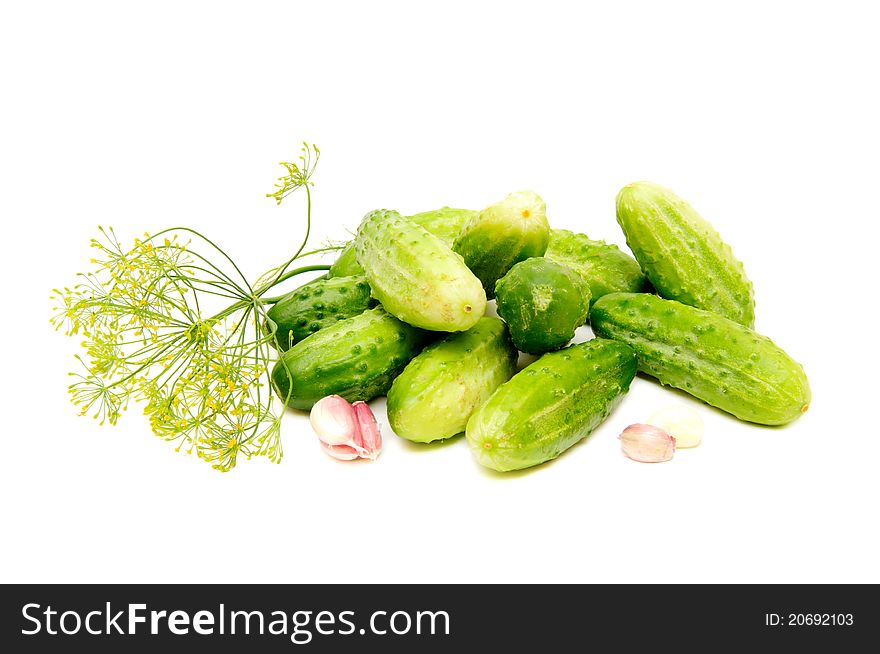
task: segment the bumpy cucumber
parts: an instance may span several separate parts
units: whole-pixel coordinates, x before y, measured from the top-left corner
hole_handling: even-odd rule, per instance
[[[409,216],[411,220],[439,238],[448,246],[452,247],[457,237],[461,232],[465,224],[480,213],[474,210],[444,207],[439,209],[420,213]]]
[[[354,244],[354,239],[346,244],[339,254],[336,260],[331,266],[328,272],[329,277],[343,277],[364,276],[364,271],[356,259],[356,254]]]
[[[508,380],[516,372],[517,352],[510,341],[506,325],[496,318],[484,317],[468,331],[450,335],[444,339],[427,347],[407,365],[405,369],[395,380],[388,393],[387,412],[390,425],[397,435],[415,442],[428,442],[451,437],[464,431],[469,417],[500,385]]]
[[[362,313],[372,305],[369,285],[364,277],[340,277],[336,278],[319,278],[296,289],[279,300],[268,312],[268,318],[276,324],[276,341],[282,351],[290,348],[294,343],[302,340],[315,332],[339,321]]]
[[[802,367],[769,339],[740,324],[717,314],[651,295],[650,294],[608,294],[595,303],[591,310],[591,326],[597,335],[625,342],[637,352],[640,370],[658,379],[661,383],[678,388],[743,420],[768,425],[781,425],[796,419],[806,411],[811,400],[810,387]]]
[[[441,240],[410,220],[402,217],[396,211],[378,210],[367,214],[359,226],[356,239],[357,260],[364,269],[374,297],[380,301],[387,311],[406,323],[429,330],[442,331],[465,331],[474,325],[485,313],[486,297],[480,282],[467,267],[461,257],[453,252]]]
[[[530,467],[555,458],[592,432],[608,415],[628,389],[636,373],[636,357],[632,349],[622,343],[601,339],[594,339],[543,356],[498,388],[485,404],[473,414],[467,424],[466,437],[472,453],[480,464],[498,471],[506,471]]]
[[[637,261],[614,245],[600,240],[593,240],[583,234],[557,229],[551,229],[549,244],[544,257],[570,267],[583,277],[590,287],[592,303],[607,293],[619,292],[641,292],[645,290],[648,282]]]
[[[510,194],[503,200],[486,208],[467,222],[455,241],[452,249],[462,255],[467,265],[481,281],[488,297],[494,297],[495,283],[515,264],[530,257],[538,257],[544,255],[549,239],[549,225],[547,221],[545,204],[537,194],[531,191],[521,191]]]
[[[473,210],[444,207],[439,209],[420,213],[409,216],[411,220],[439,238],[448,246],[452,247],[455,239],[461,231],[465,223],[479,213]],[[329,277],[364,275],[364,270],[357,262],[353,239],[341,250],[337,259],[332,265],[329,271]]]
[[[273,384],[279,397],[291,407],[298,409],[310,409],[315,402],[328,395],[337,394],[350,401],[362,400],[367,401],[388,391],[394,379],[412,358],[417,355],[430,337],[429,333],[397,320],[379,306],[361,314],[338,322],[307,337],[282,354],[272,371]]]
[[[623,188],[617,196],[617,220],[624,232],[630,248],[660,296],[699,308],[709,310],[749,327],[754,324],[754,301],[753,288],[742,265],[716,231],[686,202],[664,187],[648,182],[635,182]]]
[[[576,328],[584,324],[588,315],[591,292],[588,283],[571,268],[543,257],[534,257],[518,263],[512,267],[508,273],[496,283],[495,290],[498,314],[508,323],[512,340],[518,349],[526,353],[538,354],[561,348],[573,338]]]

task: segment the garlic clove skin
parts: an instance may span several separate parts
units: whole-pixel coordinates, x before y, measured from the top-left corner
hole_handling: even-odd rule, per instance
[[[310,414],[310,421],[313,429],[319,437],[323,444],[330,445],[351,445],[359,435],[359,430],[354,410],[346,400],[337,395],[332,395],[323,398],[313,405]]]
[[[654,412],[646,422],[663,430],[673,437],[677,448],[690,448],[700,445],[704,431],[704,422],[699,413],[684,405],[671,405]]]
[[[648,424],[634,424],[626,428],[619,437],[624,455],[631,459],[639,462],[654,463],[672,460],[676,445],[675,439],[665,431],[655,426]]]
[[[380,429],[374,414],[368,405],[362,401],[358,401],[353,404],[353,408],[359,429],[359,436],[356,440],[357,445],[360,449],[359,453],[362,458],[374,460],[379,456],[382,446],[382,439]]]
[[[351,446],[347,445],[330,445],[322,441],[321,440],[321,445],[324,451],[332,457],[344,461],[356,460],[359,456],[358,450]]]

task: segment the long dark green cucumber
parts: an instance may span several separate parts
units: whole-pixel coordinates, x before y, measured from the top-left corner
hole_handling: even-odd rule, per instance
[[[330,325],[363,312],[373,304],[369,285],[364,276],[356,277],[320,278],[312,281],[290,292],[277,302],[267,313],[268,318],[275,323],[277,344],[282,351],[289,349],[293,344]]]
[[[272,371],[273,384],[278,395],[292,408],[308,409],[324,396],[336,394],[352,402],[358,400],[367,401],[388,391],[394,379],[431,338],[429,333],[397,320],[379,306],[323,329],[297,343],[283,354]]]
[[[480,464],[498,471],[508,471],[537,465],[556,457],[592,432],[609,414],[627,391],[636,373],[636,357],[631,348],[619,342],[602,339],[594,339],[543,356],[498,388],[485,404],[471,416],[466,429],[466,437],[472,453]]]
[[[591,327],[597,335],[626,343],[637,352],[640,370],[656,378],[662,383],[682,390],[743,420],[768,425],[782,425],[794,420],[806,412],[811,401],[810,387],[802,366],[769,339],[734,321],[714,313],[652,295],[619,293],[606,295],[594,304],[591,310]]]

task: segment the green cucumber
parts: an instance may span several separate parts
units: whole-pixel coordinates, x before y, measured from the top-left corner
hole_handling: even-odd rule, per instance
[[[455,253],[439,238],[395,211],[377,210],[367,214],[359,226],[356,239],[357,260],[364,269],[374,297],[394,316],[414,326],[436,331],[465,331],[471,327],[483,316],[486,306],[486,297],[480,282],[467,267],[461,257]]]
[[[637,352],[640,370],[656,378],[663,384],[678,388],[743,420],[766,425],[782,425],[792,421],[807,411],[811,400],[809,383],[802,367],[769,339],[738,323],[714,313],[650,294],[608,294],[595,303],[591,311],[591,325],[596,335],[625,342]]]
[[[439,209],[420,213],[409,216],[411,220],[439,238],[451,248],[454,242],[466,222],[479,213],[473,210],[444,207]],[[341,250],[337,259],[331,266],[328,274],[332,277],[364,275],[364,270],[357,262],[353,239]]]
[[[637,261],[615,245],[599,240],[593,240],[583,234],[559,229],[551,229],[549,244],[544,257],[570,267],[583,277],[590,287],[591,293],[591,303],[606,294],[616,292],[641,292],[646,290],[648,282]]]
[[[454,242],[453,249],[461,255],[467,265],[481,281],[489,299],[494,297],[495,284],[515,264],[530,257],[543,256],[549,241],[549,228],[544,201],[533,191],[521,191],[510,194],[503,200],[486,208],[467,222]]]
[[[444,207],[439,209],[415,214],[408,218],[439,238],[451,248],[467,222],[480,213],[474,210]]]
[[[605,419],[627,391],[636,373],[636,357],[632,349],[622,343],[601,339],[594,339],[541,357],[498,388],[485,404],[471,416],[466,429],[466,439],[475,458],[482,465],[498,471],[509,471],[537,465],[556,457],[588,435]]]
[[[302,340],[315,332],[339,321],[362,313],[373,304],[370,293],[370,288],[365,277],[346,277],[330,278],[322,277],[306,284],[285,295],[267,312],[267,316],[276,325],[276,340],[281,351],[289,349],[294,343]]]
[[[506,325],[496,318],[484,317],[469,331],[453,334],[427,347],[409,363],[405,369],[395,380],[388,393],[387,414],[391,428],[399,436],[415,442],[429,442],[454,436],[464,431],[469,417],[497,388],[515,373],[518,355],[510,340]]]
[[[535,257],[515,264],[505,276],[497,282],[495,289],[498,314],[508,323],[513,342],[520,351],[537,354],[558,349],[567,344],[574,336],[576,328],[584,324],[588,315],[591,293],[589,285],[578,273],[566,266],[543,257]]]
[[[686,202],[664,187],[648,182],[637,182],[624,187],[618,195],[616,204],[617,220],[624,232],[628,244],[645,273],[660,296],[702,309],[713,311],[748,327],[753,326],[755,314],[753,287],[741,263],[713,227]]]
[[[430,337],[429,333],[397,320],[379,306],[358,315],[338,322],[311,335],[284,352],[272,371],[272,381],[277,394],[288,406],[298,409],[310,409],[314,403],[326,396],[336,394],[351,402],[359,400],[366,401],[386,393],[395,378],[412,358],[417,355]]]
[[[331,266],[328,272],[328,277],[341,277],[364,276],[364,271],[356,259],[356,254],[354,244],[354,239],[346,244],[335,261]]]

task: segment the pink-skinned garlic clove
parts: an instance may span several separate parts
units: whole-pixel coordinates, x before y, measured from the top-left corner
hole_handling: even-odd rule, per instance
[[[668,461],[672,459],[675,449],[675,439],[662,429],[649,424],[634,424],[626,428],[619,437],[624,455],[631,459],[639,462],[654,463]]]
[[[369,406],[364,401],[358,401],[353,404],[353,407],[359,428],[359,438],[356,444],[361,448],[360,456],[374,461],[380,455],[382,444],[382,439],[379,426],[373,413]]]
[[[382,440],[378,424],[373,413],[366,403],[359,401],[351,405],[343,398],[337,395],[332,395],[321,399],[313,406],[310,415],[310,422],[320,441],[322,447],[327,454],[339,460],[349,461],[360,458],[375,460],[381,451]]]
[[[353,407],[343,398],[337,395],[332,395],[323,398],[314,404],[310,413],[310,420],[312,427],[324,445],[353,445],[359,437],[359,428]]]

